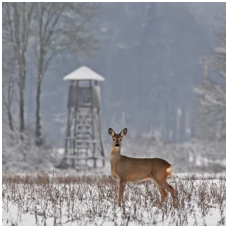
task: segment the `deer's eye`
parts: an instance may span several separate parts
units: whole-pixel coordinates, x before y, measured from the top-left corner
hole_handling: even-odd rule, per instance
[[[115,141],[115,139],[112,140]]]
[[[122,141],[122,139],[119,140]]]

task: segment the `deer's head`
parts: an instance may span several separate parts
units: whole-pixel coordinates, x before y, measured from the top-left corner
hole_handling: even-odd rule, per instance
[[[118,134],[116,134],[114,130],[111,128],[109,128],[108,132],[112,139],[112,147],[116,149],[120,149],[122,146],[122,141],[123,137],[127,134],[127,128],[125,128]]]

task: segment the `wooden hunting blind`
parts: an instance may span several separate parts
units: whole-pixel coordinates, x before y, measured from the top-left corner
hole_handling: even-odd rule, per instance
[[[67,166],[71,166],[77,170],[101,167],[105,166],[104,153],[101,135],[100,106],[101,101],[100,94],[100,88],[97,84],[98,81],[104,81],[104,78],[87,67],[84,66],[65,76],[63,80],[69,80],[70,82],[67,107],[68,107],[68,112],[66,132],[65,145],[64,162]]]

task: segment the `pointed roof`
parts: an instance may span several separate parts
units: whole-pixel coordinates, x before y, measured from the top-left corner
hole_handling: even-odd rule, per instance
[[[104,81],[105,79],[100,75],[95,72],[89,68],[85,66],[83,66],[81,67],[67,75],[62,79],[67,80],[89,80]]]

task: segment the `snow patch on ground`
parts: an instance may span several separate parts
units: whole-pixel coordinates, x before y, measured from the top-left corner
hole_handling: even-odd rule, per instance
[[[117,206],[117,193],[118,187],[116,183],[110,176],[104,175],[89,175],[82,177],[73,183],[63,184],[59,184],[52,182],[37,184],[23,184],[3,183],[2,225],[7,225],[225,225],[226,203],[226,182],[224,174],[216,177],[208,174],[201,175],[191,175],[186,172],[167,181],[178,190],[179,208],[177,209],[173,208],[170,194],[169,193],[166,201],[162,206],[160,203],[160,196],[154,184],[150,181],[139,184],[128,183],[124,195],[124,201],[122,209]]]

